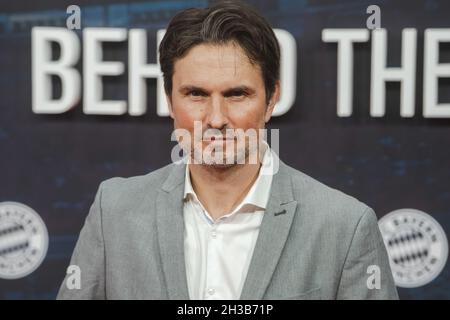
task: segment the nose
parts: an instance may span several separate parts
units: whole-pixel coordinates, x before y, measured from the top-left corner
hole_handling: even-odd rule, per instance
[[[227,126],[228,124],[227,110],[226,109],[225,103],[221,97],[212,97],[210,106],[208,108],[207,126],[210,128],[218,129],[220,130]]]

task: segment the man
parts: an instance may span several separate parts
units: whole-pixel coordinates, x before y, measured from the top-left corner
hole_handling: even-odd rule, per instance
[[[279,73],[280,51],[275,35],[266,20],[248,6],[234,1],[226,1],[205,9],[188,9],[176,15],[170,23],[160,47],[160,60],[170,112],[176,130],[189,133],[180,139],[187,161],[174,163],[143,176],[111,179],[101,184],[76,246],[71,263],[81,269],[81,288],[71,290],[64,281],[57,297],[61,299],[372,299],[397,299],[397,294],[393,281],[385,248],[378,227],[374,211],[362,202],[327,186],[281,162],[258,134],[256,149],[248,138],[239,146],[230,131],[263,129],[269,120],[280,93]],[[195,137],[196,126],[200,125],[201,137]],[[258,161],[249,161],[254,155]]]

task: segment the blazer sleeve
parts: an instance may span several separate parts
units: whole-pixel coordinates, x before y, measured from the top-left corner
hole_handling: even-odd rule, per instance
[[[389,263],[388,255],[378,225],[377,218],[373,210],[368,206],[360,219],[354,232],[353,236],[345,261],[337,293],[337,299],[398,299],[398,295]]]
[[[106,299],[105,288],[105,260],[104,241],[102,229],[102,189],[103,182],[99,187],[93,203],[88,214],[76,245],[70,262],[70,266],[76,266],[80,273],[80,288],[75,288],[67,285],[68,281],[72,281],[71,278],[72,273],[67,275],[61,285],[57,298],[58,300],[77,299]]]

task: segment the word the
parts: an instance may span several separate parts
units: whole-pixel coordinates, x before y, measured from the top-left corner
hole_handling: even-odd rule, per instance
[[[385,83],[392,81],[401,82],[401,92],[400,113],[401,117],[413,117],[415,112],[415,97],[417,30],[413,28],[407,28],[402,31],[402,67],[387,67],[387,31],[383,29],[372,30],[371,58],[370,116],[375,117],[382,117],[385,113]],[[439,63],[439,43],[450,42],[450,29],[426,29],[424,35],[423,106],[423,117],[428,118],[450,118],[450,103],[438,103],[438,78],[450,77],[450,63]],[[339,117],[346,117],[351,116],[353,107],[352,103],[353,87],[353,43],[368,42],[370,33],[368,29],[324,29],[321,34],[324,42],[337,43],[338,68],[337,91],[337,113]]]

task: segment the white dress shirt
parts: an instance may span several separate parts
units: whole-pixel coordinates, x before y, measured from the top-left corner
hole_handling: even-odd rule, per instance
[[[260,226],[269,197],[273,173],[273,156],[271,150],[266,143],[266,148],[261,167],[256,180],[243,200],[234,211],[214,221],[197,197],[192,187],[189,171],[189,165],[186,166],[186,172],[184,198],[184,222],[185,228],[184,245],[186,272],[190,299],[200,300],[207,299],[239,299],[248,270],[250,262],[258,235]]]

